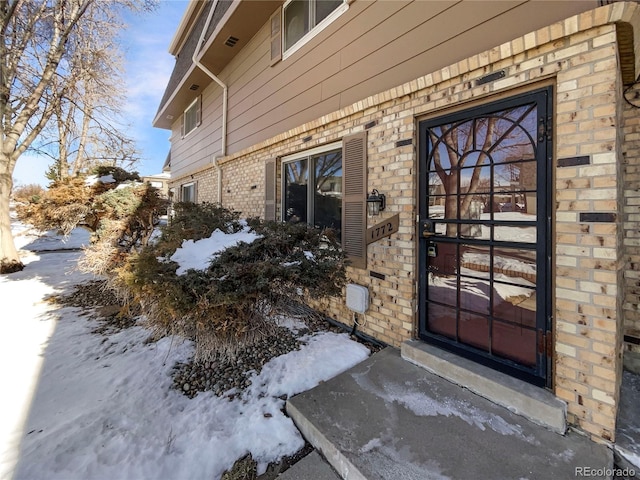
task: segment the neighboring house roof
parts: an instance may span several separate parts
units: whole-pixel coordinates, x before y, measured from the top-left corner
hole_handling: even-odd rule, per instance
[[[148,179],[166,180],[170,179],[170,172],[164,172],[160,173],[151,175],[147,175],[143,176],[143,179],[150,180]]]

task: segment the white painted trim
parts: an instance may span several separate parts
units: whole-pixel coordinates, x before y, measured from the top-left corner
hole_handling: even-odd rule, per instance
[[[216,39],[222,30],[226,25],[231,17],[235,12],[239,6],[241,2],[233,2],[228,8],[222,18],[218,22],[215,27],[213,31],[207,40],[206,44],[198,46],[199,50],[197,54],[198,61],[200,61]],[[206,29],[208,29],[210,23],[210,19],[207,23]],[[215,10],[217,3],[216,1],[216,5],[212,6],[212,11]],[[206,30],[204,30],[205,34],[206,36]]]
[[[198,6],[198,0],[191,0],[188,5],[174,34],[171,41],[168,49],[169,53],[175,56],[179,53],[180,48],[185,41],[180,41],[183,32],[186,28],[189,18],[191,17]],[[186,33],[184,37],[188,36]]]
[[[341,15],[348,10],[349,6],[344,0],[342,5],[337,8],[322,21],[314,27],[292,46],[288,50],[284,51],[285,32],[286,28],[284,21],[284,17],[286,6],[293,0],[288,0],[282,7],[281,33],[282,49],[283,49],[282,56],[283,61],[301,48],[328,26]]]
[[[283,163],[290,161],[324,152],[337,149],[342,148],[342,141],[339,141],[328,144],[321,145],[317,147],[280,157]]]
[[[186,183],[180,185],[180,201],[185,201],[183,197],[184,197],[184,189],[186,188],[193,187],[193,196],[194,196],[193,200],[187,200],[193,203],[197,202],[196,201],[195,195],[196,195],[195,187],[195,183],[194,181]]]
[[[186,115],[187,111],[191,109],[198,102],[200,95],[198,95],[189,105],[183,112],[183,117],[182,121],[184,126],[186,131]],[[199,125],[196,123],[193,129],[192,129],[188,132],[184,131],[184,136],[181,138],[185,138],[188,136],[194,131],[196,130]],[[202,110],[200,114],[202,118]]]

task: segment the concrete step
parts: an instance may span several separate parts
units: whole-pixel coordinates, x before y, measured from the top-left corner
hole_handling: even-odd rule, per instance
[[[410,340],[401,345],[401,354],[404,359],[469,390],[528,419],[533,422],[546,427],[560,434],[564,434],[566,430],[566,403],[556,397],[550,392],[527,383],[464,358],[417,340]]]
[[[340,478],[327,462],[315,450],[277,477],[278,480],[340,480]]]
[[[292,398],[287,402],[287,411],[307,440],[325,457],[341,478],[349,480],[399,479],[408,480],[443,479],[566,479],[587,472],[590,478],[609,478],[613,467],[613,455],[610,449],[573,432],[559,435],[403,359],[397,349],[387,348],[373,355],[362,363],[313,389]]]

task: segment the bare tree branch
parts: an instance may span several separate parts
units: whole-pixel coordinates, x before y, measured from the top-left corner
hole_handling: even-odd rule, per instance
[[[117,36],[123,26],[121,12],[146,10],[153,6],[153,0],[0,0],[0,272],[21,265],[10,230],[9,198],[13,184],[12,177],[17,160],[27,149],[47,150],[49,155],[55,157],[52,138],[58,137],[57,154],[67,166],[74,153],[74,169],[83,168],[90,154],[95,158],[109,158],[112,164],[119,161],[129,162],[136,156],[132,140],[121,133],[121,127],[115,119],[120,108],[112,81],[118,81],[120,71]],[[55,115],[56,122],[49,123]]]

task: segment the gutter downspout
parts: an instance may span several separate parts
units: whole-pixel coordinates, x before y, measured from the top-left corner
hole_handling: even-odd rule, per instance
[[[218,3],[218,0],[213,0],[213,4],[210,11],[193,54],[192,59],[193,63],[198,67],[219,85],[223,90],[222,120],[221,149],[220,156],[226,156],[227,112],[228,87],[214,74],[199,61],[197,57],[205,36],[207,30],[209,26]],[[219,168],[216,157],[216,159],[212,162]]]
[[[222,203],[222,170],[218,162],[219,156],[215,154],[212,158],[212,163],[217,173],[217,199],[216,201],[221,207]]]

